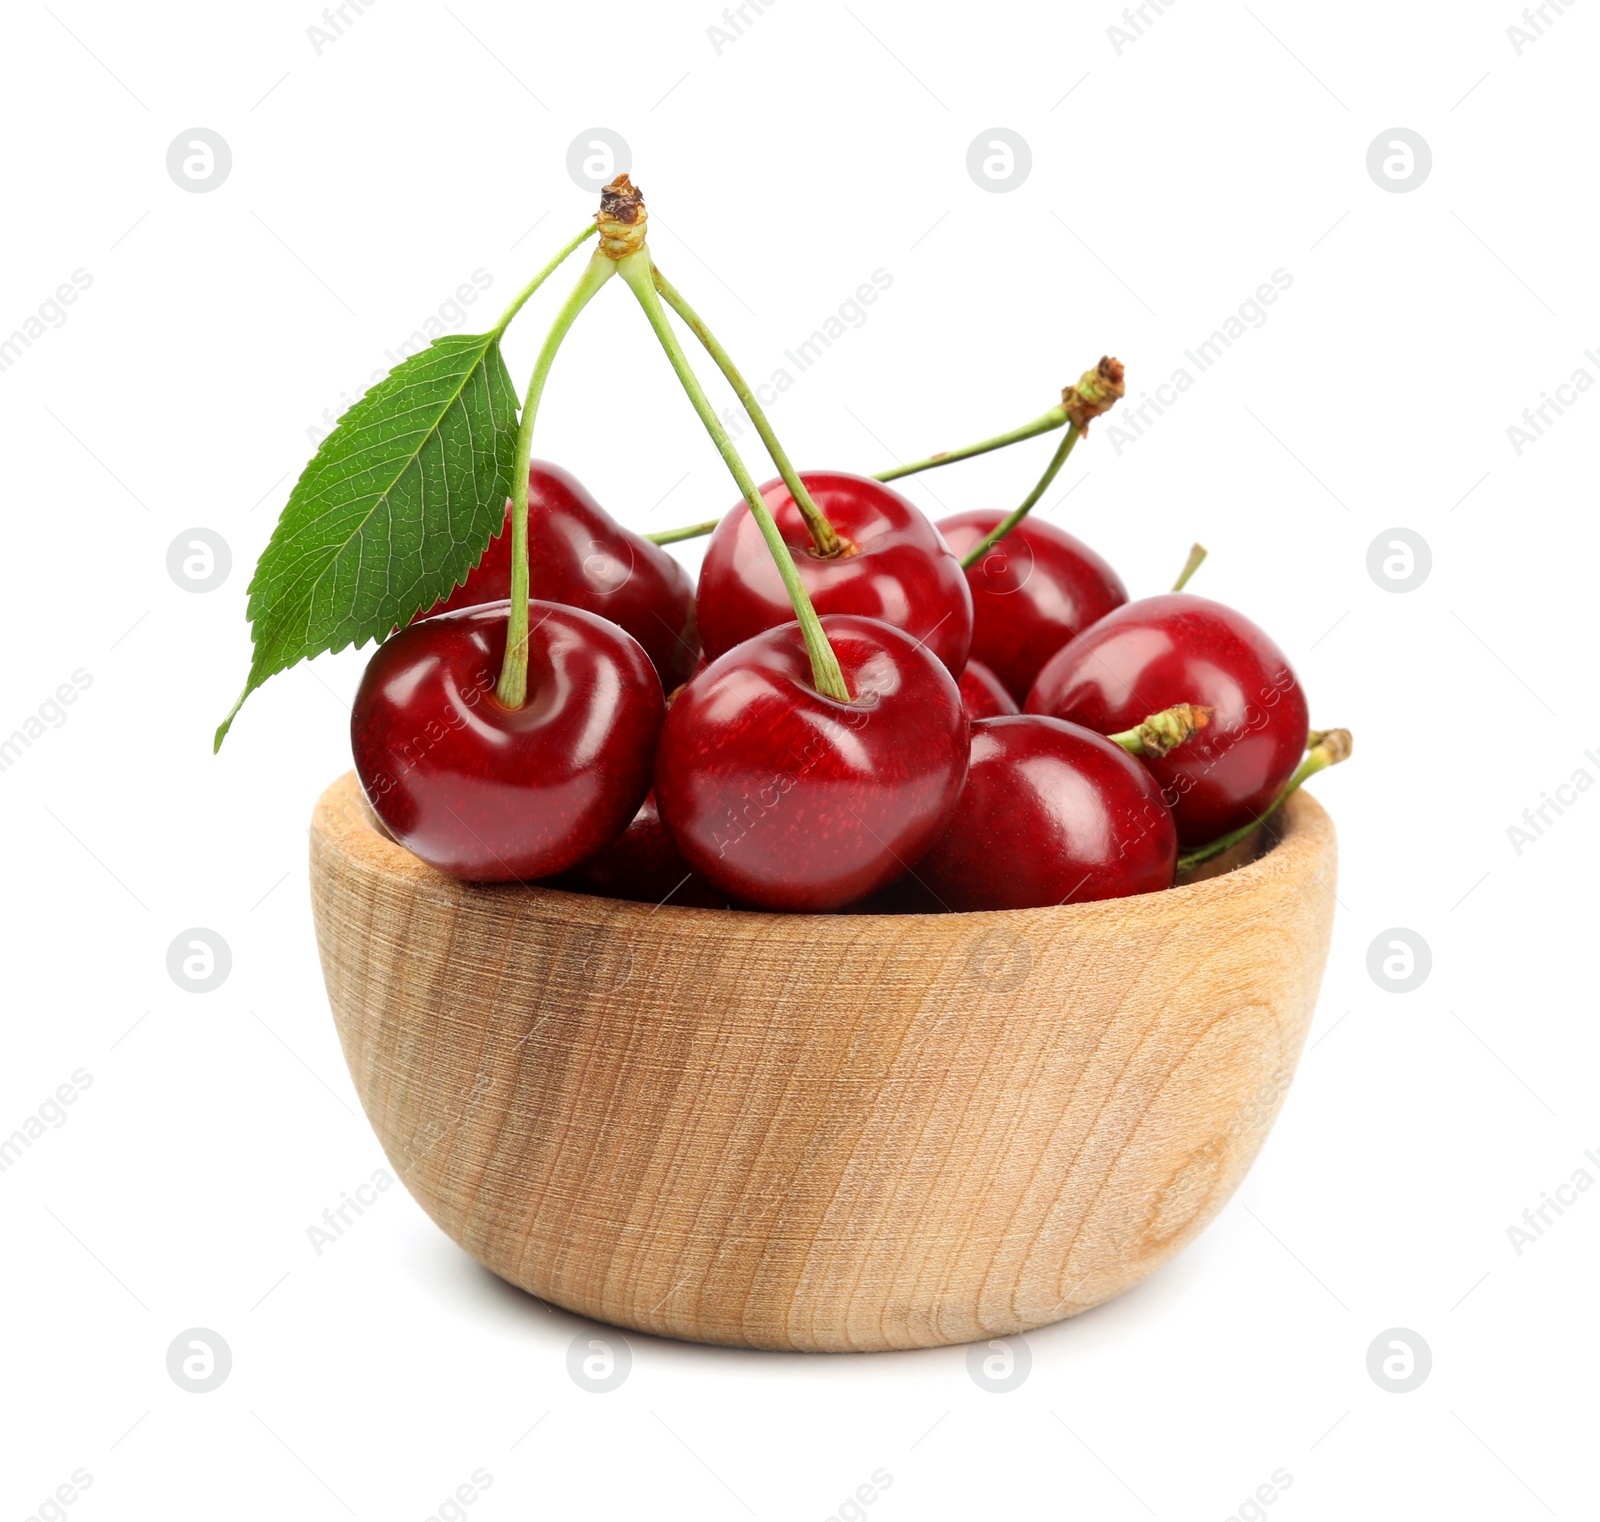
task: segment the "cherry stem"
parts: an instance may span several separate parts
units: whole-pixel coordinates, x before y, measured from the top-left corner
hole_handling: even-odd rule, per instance
[[[729,355],[699,316],[658,268],[653,266],[653,276],[656,289],[675,313],[696,336],[728,382],[756,430],[808,527],[817,555],[824,558],[834,558],[841,554],[845,547],[838,533],[811,496],[778,439],[756,397]]]
[[[642,240],[635,250],[617,260],[615,267],[641,305],[679,381],[743,495],[772,554],[795,611],[811,663],[814,686],[826,696],[843,703],[853,701],[834,652],[802,582],[792,556],[755,483],[705,395],[671,327],[670,321],[657,293],[650,253]]]
[[[720,522],[720,517],[675,529],[655,532],[643,536],[653,544],[664,545],[700,537],[712,533]]]
[[[1160,758],[1187,741],[1210,723],[1215,709],[1208,706],[1183,703],[1149,716],[1132,729],[1106,737],[1134,755]]]
[[[960,449],[940,452],[921,460],[876,473],[871,479],[884,483],[1003,448],[1061,427],[1068,421],[1065,406],[1059,405],[1021,427]],[[664,545],[711,533],[720,520],[714,519],[704,523],[646,535],[651,542]],[[681,317],[684,312],[675,306]]]
[[[614,261],[598,249],[554,320],[538,356],[525,394],[516,442],[512,487],[511,599],[505,652],[495,696],[504,708],[521,708],[527,696],[529,617],[528,505],[532,434],[542,392],[556,354],[578,315],[616,270]]]
[[[906,476],[939,467],[1009,446],[1063,426],[1069,420],[1065,404],[1059,404],[1032,421],[1012,430],[958,449],[938,452],[923,459],[878,473],[872,479],[885,483]]]
[[[1181,592],[1194,574],[1207,558],[1208,552],[1203,545],[1195,542],[1183,569],[1172,588],[1173,593]]]
[[[1002,448],[1059,428],[1068,421],[1066,407],[1058,405],[1028,424],[964,448],[938,453],[922,460],[877,473],[871,478],[883,483]],[[653,544],[668,544],[712,533],[720,519],[713,519],[701,524],[645,535]],[[761,426],[754,412],[751,419]]]
[[[958,450],[942,452],[915,463],[879,473],[873,479],[886,482],[911,473],[977,455],[1051,430],[1068,421],[1072,426],[1046,472],[1029,499],[962,562],[969,568],[996,542],[1019,523],[1054,478],[1081,434],[1093,419],[1111,408],[1125,393],[1125,368],[1114,358],[1104,355],[1094,368],[1084,373],[1076,384],[1063,389],[1060,405],[1031,422],[1004,434]],[[692,528],[647,537],[660,544],[697,536]],[[736,383],[736,389],[744,383],[727,365],[724,369]],[[755,411],[750,412],[760,430],[763,421]],[[698,532],[710,532],[714,522]]]
[[[970,447],[875,475],[872,479],[882,482],[1000,447],[1059,427],[1066,420],[1064,408],[1057,408],[1023,428]],[[969,566],[1024,518],[1053,480],[1082,432],[1074,423],[1042,477],[1023,505],[997,528],[962,564]],[[645,535],[650,541],[659,545],[682,541],[711,533],[720,520],[713,519],[702,523]]]
[[[576,236],[569,241],[512,301],[490,332],[497,339],[502,336],[520,310],[551,274],[585,241],[596,234],[597,227],[592,221]]]
[[[1188,870],[1230,849],[1248,837],[1280,808],[1284,801],[1310,777],[1322,770],[1348,759],[1354,746],[1349,730],[1334,729],[1311,733],[1308,737],[1310,749],[1283,789],[1259,818],[1178,858],[1178,871]]]
[[[1038,481],[1020,506],[999,523],[963,557],[961,563],[964,570],[970,568],[979,562],[997,542],[1008,534],[1023,521],[1051,484],[1082,435],[1082,428],[1073,423]]]

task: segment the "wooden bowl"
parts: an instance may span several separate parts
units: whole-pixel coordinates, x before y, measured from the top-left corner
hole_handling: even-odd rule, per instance
[[[1334,902],[1335,830],[1314,798],[1296,793],[1235,870],[1163,893],[1062,908],[947,915],[794,916],[652,907],[528,886],[468,886],[436,873],[382,833],[350,774],[322,795],[311,828],[311,881],[322,968],[345,1055],[366,1112],[398,1176],[442,1230],[496,1274],[556,1304],[602,1321],[683,1339],[775,1349],[870,1350],[951,1344],[1022,1331],[1083,1311],[1124,1291],[1191,1240],[1231,1196],[1262,1144],[1302,1049],[1326,958]]]

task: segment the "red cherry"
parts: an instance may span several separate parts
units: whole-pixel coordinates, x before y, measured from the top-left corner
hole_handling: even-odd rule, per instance
[[[762,487],[762,496],[794,558],[817,614],[856,614],[885,622],[922,641],[956,675],[966,663],[972,636],[972,602],[958,561],[930,521],[912,503],[879,482],[841,472],[813,471],[800,476],[818,506],[848,545],[843,555],[818,558],[798,507],[781,479]],[[711,660],[756,635],[794,619],[793,607],[753,515],[742,501],[722,519],[709,539],[701,571],[697,601],[700,637]]]
[[[570,891],[644,903],[724,909],[726,898],[695,877],[662,825],[653,790],[620,837],[574,869],[551,880],[548,885]]]
[[[960,911],[1039,907],[1136,895],[1172,886],[1178,851],[1173,819],[1152,776],[1120,746],[1083,727],[1043,716],[1020,715],[986,720],[973,724],[968,779],[949,828],[914,868],[912,878],[945,907]]]
[[[667,688],[685,679],[693,669],[698,652],[694,628],[694,589],[687,572],[669,553],[616,522],[569,472],[556,465],[535,461],[529,471],[529,596],[581,608],[610,620],[639,640]],[[465,582],[422,617],[509,598],[511,581],[510,504],[504,526]]]
[[[1024,707],[1028,713],[1047,713],[1105,734],[1129,730],[1146,716],[1182,701],[1208,705],[1214,710],[1209,726],[1165,758],[1143,758],[1174,811],[1180,844],[1200,846],[1258,817],[1277,795],[1303,756],[1309,729],[1306,697],[1283,652],[1259,627],[1231,608],[1187,593],[1169,593],[1130,603],[1110,613],[1058,652],[1042,669]]]
[[[817,693],[798,623],[763,632],[722,656],[676,695],[662,732],[654,780],[662,819],[691,868],[734,901],[775,910],[820,911],[839,908],[892,880],[922,853],[947,823],[960,791],[967,760],[967,721],[956,684],[927,648],[897,629],[868,618],[836,614],[821,619],[855,701],[842,703]]]
[[[970,659],[960,677],[959,686],[965,710],[971,721],[1016,714],[1020,711],[1017,703],[991,670],[976,659]]]
[[[379,647],[366,668],[352,711],[351,732],[356,771],[368,800],[392,835],[431,866],[475,882],[534,879],[569,869],[614,840],[632,819],[649,788],[652,753],[665,710],[659,680],[639,644],[607,620],[570,606],[531,602],[527,703],[514,711],[502,706],[494,693],[505,650],[508,603],[468,609],[408,625]]]
[[[1126,587],[1110,565],[1082,541],[1037,517],[1028,517],[965,572],[975,605],[972,656],[990,667],[1020,704],[1041,668],[1061,646],[1128,599]],[[961,559],[1007,515],[987,509],[964,512],[941,520],[938,525],[956,556]]]

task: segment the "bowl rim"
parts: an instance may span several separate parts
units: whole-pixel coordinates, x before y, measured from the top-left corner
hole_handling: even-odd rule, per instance
[[[495,900],[532,907],[541,905],[574,917],[582,904],[610,922],[640,925],[647,920],[699,931],[729,921],[746,930],[757,922],[774,922],[796,928],[819,923],[868,930],[933,923],[968,927],[1029,922],[1063,929],[1125,916],[1132,905],[1153,909],[1159,904],[1179,913],[1201,911],[1203,902],[1268,888],[1272,879],[1316,874],[1318,862],[1333,856],[1335,833],[1332,818],[1312,794],[1298,789],[1248,838],[1223,856],[1250,853],[1231,868],[1154,893],[1045,907],[893,914],[848,912],[798,913],[646,903],[572,891],[531,882],[472,883],[436,871],[398,842],[383,828],[351,769],[331,782],[318,799],[312,821],[312,835],[335,843],[377,875],[460,895],[486,907]]]

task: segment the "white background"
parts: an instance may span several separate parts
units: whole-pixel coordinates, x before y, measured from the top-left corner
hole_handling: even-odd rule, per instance
[[[1593,391],[1517,454],[1506,429],[1581,366],[1600,380],[1600,304],[1593,295],[1596,9],[1546,10],[1547,35],[1515,48],[1513,4],[1176,4],[1117,50],[1113,4],[936,10],[898,0],[772,4],[718,53],[711,2],[549,7],[381,0],[317,53],[312,4],[8,6],[0,334],[22,324],[78,268],[93,284],[0,378],[6,589],[0,732],[10,732],[80,668],[93,684],[0,778],[7,856],[2,1134],[82,1067],[93,1082],[1,1178],[0,1517],[22,1519],[82,1467],[72,1518],[427,1518],[477,1468],[494,1477],[465,1515],[827,1519],[877,1469],[893,1478],[864,1514],[879,1522],[988,1516],[1225,1519],[1281,1468],[1272,1518],[1594,1516],[1597,1190],[1516,1253],[1506,1231],[1599,1150],[1593,880],[1600,791],[1585,792],[1518,854],[1506,830],[1580,768],[1600,779],[1592,608],[1597,546]],[[249,702],[220,758],[209,747],[248,664],[244,586],[320,424],[477,268],[494,282],[462,330],[483,326],[595,204],[567,175],[567,145],[597,124],[627,139],[660,262],[759,377],[881,268],[893,286],[772,411],[797,463],[872,470],[1030,419],[1103,351],[1127,362],[1134,402],[1280,268],[1293,286],[1146,436],[1121,446],[1098,424],[1040,509],[1105,552],[1138,595],[1165,587],[1196,537],[1212,549],[1196,589],[1247,610],[1293,655],[1320,724],[1352,727],[1357,758],[1314,784],[1340,826],[1342,906],[1311,1042],[1277,1128],[1241,1193],[1194,1246],[1123,1299],[1030,1336],[1031,1376],[1008,1395],[979,1388],[960,1348],[897,1355],[775,1356],[632,1339],[632,1375],[606,1396],[577,1388],[564,1360],[583,1323],[493,1281],[394,1189],[318,1257],[306,1229],[384,1162],[344,1072],[316,961],[304,874],[305,828],[317,792],[347,766],[346,709],[364,658],[352,651],[282,675]],[[557,367],[536,439],[630,525],[653,529],[715,515],[735,494],[620,286],[587,313]],[[1017,501],[1050,451],[1048,440],[910,486],[933,513]],[[226,939],[234,968],[215,993],[184,992],[166,973],[168,943],[195,925]],[[228,1381],[200,1396],[167,1377],[167,1345],[192,1326],[219,1332],[234,1356]],[[224,136],[234,167],[216,190],[185,194],[166,173],[168,144],[196,125]],[[1393,926],[1421,935],[1434,959],[1424,986],[1397,996],[1368,976],[1368,945]],[[168,544],[202,526],[231,546],[232,574],[214,593],[186,592],[166,572]],[[1429,1344],[1432,1375],[1408,1395],[1378,1387],[1365,1366],[1371,1340],[1400,1326]],[[990,194],[966,172],[968,144],[998,125],[1031,145],[1027,182]],[[1368,144],[1398,125],[1431,145],[1426,183],[1390,194],[1367,174]],[[1368,575],[1368,545],[1400,526],[1431,547],[1429,579],[1398,594]],[[506,345],[519,387],[556,296],[540,295]]]

